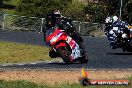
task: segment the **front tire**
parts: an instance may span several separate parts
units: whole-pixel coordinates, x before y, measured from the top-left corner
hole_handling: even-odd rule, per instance
[[[73,58],[71,56],[71,52],[65,47],[59,47],[57,50],[60,57],[62,58],[65,63],[69,64],[73,63]]]
[[[56,58],[58,56],[56,52],[54,51],[49,51],[49,56],[52,58]]]

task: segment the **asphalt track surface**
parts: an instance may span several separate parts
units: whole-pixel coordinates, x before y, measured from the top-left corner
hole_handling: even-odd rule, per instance
[[[73,64],[67,65],[65,63],[61,62],[42,62],[32,63],[14,64],[7,64],[5,65],[1,64],[0,67],[1,69],[4,68],[8,69],[7,68],[11,69],[13,68],[18,69],[16,68],[27,69],[34,69],[38,68],[43,69],[79,69],[83,67],[87,69],[131,69],[132,67],[132,53],[125,52],[125,53],[120,49],[113,50],[109,47],[109,43],[107,39],[108,38],[102,37],[98,38],[85,36],[84,38],[83,36],[84,41],[85,49],[86,47],[87,54],[89,58],[89,62],[86,64],[81,64],[77,62]],[[20,32],[14,31],[10,32],[4,31],[0,31],[0,41],[8,41],[20,43],[29,44],[37,45],[42,46],[46,46],[44,42],[43,41],[43,35],[41,32],[40,34],[37,32]]]

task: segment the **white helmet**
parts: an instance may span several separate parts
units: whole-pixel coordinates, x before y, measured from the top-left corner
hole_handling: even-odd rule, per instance
[[[120,19],[116,16],[113,16],[112,20],[113,18],[113,22],[119,21],[117,20]]]
[[[107,17],[105,20],[105,23],[111,23],[112,21],[111,17]]]
[[[58,10],[54,11],[54,14],[60,14],[60,12],[61,11]]]

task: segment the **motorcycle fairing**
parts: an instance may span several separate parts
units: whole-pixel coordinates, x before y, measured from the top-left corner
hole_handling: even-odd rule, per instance
[[[60,43],[56,46],[56,49],[61,46],[66,46],[66,43],[62,43],[64,42]]]
[[[61,41],[59,40],[63,40],[66,41],[69,45],[72,51],[71,55],[73,59],[75,59],[81,57],[80,49],[78,44],[69,36],[65,36],[65,33],[64,35],[63,31],[57,29],[57,30],[52,33],[49,33],[49,34],[46,41],[48,45],[49,42],[51,45],[54,45],[55,43]],[[66,43],[62,42],[63,43],[59,43],[56,47],[56,49],[60,46],[66,46]],[[52,38],[53,40],[54,37],[56,37],[57,41],[55,42],[50,43],[52,42],[50,42]]]
[[[81,57],[80,49],[78,44],[69,36],[67,37],[67,41],[66,41],[70,46],[72,50],[72,54],[71,55],[73,59],[75,59]]]
[[[47,36],[46,44],[48,45],[48,44],[54,45],[55,43],[58,42],[59,40],[64,39],[65,40],[65,38],[59,38],[60,37],[63,36],[64,33],[57,29],[57,30],[51,34]],[[57,41],[53,42],[50,41],[55,37],[56,37]],[[59,39],[58,39],[59,38]]]

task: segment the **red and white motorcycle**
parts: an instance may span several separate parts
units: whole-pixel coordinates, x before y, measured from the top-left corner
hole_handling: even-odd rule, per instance
[[[46,33],[46,45],[50,46],[52,50],[52,53],[53,51],[55,56],[55,54],[62,58],[65,63],[70,64],[76,61],[80,61],[82,63],[87,63],[88,61],[88,59],[85,53],[85,51],[82,53],[81,53],[79,45],[77,44],[75,40],[65,33],[65,31],[60,29],[61,28],[53,28],[49,29]]]

